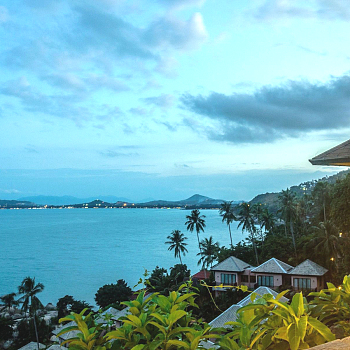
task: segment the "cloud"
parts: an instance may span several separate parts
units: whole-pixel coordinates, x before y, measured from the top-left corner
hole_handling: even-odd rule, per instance
[[[169,18],[163,17],[153,22],[145,32],[144,37],[147,43],[152,46],[165,48],[170,47],[182,50],[194,49],[203,43],[204,43],[208,36],[204,24],[202,16],[200,13],[195,13],[188,21],[184,21],[174,18]]]
[[[172,9],[177,8],[181,9],[186,7],[197,6],[201,6],[204,4],[205,0],[158,0],[158,4],[159,3],[165,6],[169,6]]]
[[[182,107],[199,115],[206,116],[213,122],[210,126],[199,122],[199,127],[193,126],[194,120],[187,118],[184,123],[196,130],[206,134],[211,139],[241,143],[242,142],[267,142],[286,137],[295,137],[307,132],[340,129],[350,126],[350,75],[345,75],[337,78],[333,78],[325,84],[320,84],[303,81],[290,81],[283,85],[275,87],[266,86],[251,94],[245,93],[238,93],[230,95],[215,92],[211,92],[208,96],[185,94],[181,97]]]
[[[112,158],[123,157],[131,157],[140,156],[138,155],[140,154],[131,152],[129,153],[125,153],[113,150],[105,150],[107,151],[98,152],[102,155],[106,157]]]
[[[141,100],[150,105],[154,105],[158,107],[163,108],[165,109],[173,106],[174,102],[174,96],[170,94],[160,94],[162,95],[152,97],[144,98],[141,99]]]
[[[350,9],[347,2],[340,0],[316,0],[312,3],[299,0],[266,0],[262,6],[261,6],[255,11],[254,16],[260,20],[277,20],[285,18],[315,18],[331,20],[337,19],[346,20],[346,21],[350,19]]]
[[[0,193],[11,194],[17,194],[22,193],[18,190],[14,189],[0,189]]]

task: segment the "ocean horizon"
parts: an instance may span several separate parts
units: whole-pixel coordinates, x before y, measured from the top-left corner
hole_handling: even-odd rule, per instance
[[[94,296],[98,289],[104,285],[114,283],[119,279],[124,279],[132,289],[147,269],[149,273],[157,266],[168,269],[180,261],[175,259],[173,251],[169,251],[165,242],[173,230],[178,229],[188,237],[188,252],[182,259],[193,274],[200,270],[198,264],[198,244],[195,232],[188,232],[185,225],[186,215],[190,214],[190,210],[172,209],[49,209],[31,210],[24,209],[20,210],[0,210],[0,239],[2,243],[0,250],[0,295],[16,292],[22,280],[26,277],[35,277],[36,281],[44,284],[45,288],[39,296],[44,305],[49,302],[56,303],[58,299],[66,295],[72,295],[75,299],[84,300],[95,305]],[[229,246],[230,241],[227,225],[223,222],[218,210],[201,210],[201,214],[206,216],[206,225],[205,232],[200,234],[200,239],[211,236],[222,245]],[[231,226],[233,241],[237,243],[246,237],[234,222]]]

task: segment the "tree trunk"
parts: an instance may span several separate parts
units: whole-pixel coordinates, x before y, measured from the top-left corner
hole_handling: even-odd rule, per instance
[[[325,203],[324,201],[323,206],[324,218],[324,222],[326,222],[326,208]]]
[[[197,235],[197,237],[200,253],[202,250],[201,249],[199,237],[199,233],[200,232],[196,231]]]
[[[293,245],[295,254],[295,257],[297,257],[296,245],[294,233],[293,223],[291,219],[290,223],[290,227],[292,238]]]
[[[181,265],[184,265],[182,263],[181,254],[180,252],[179,256]]]
[[[230,226],[230,224],[228,224],[230,237],[231,245],[231,249],[233,249],[232,236]]]
[[[37,350],[41,350],[39,348],[39,341],[37,328],[36,321],[36,311],[34,308],[34,313],[33,317],[34,327],[36,336],[37,344]]]
[[[255,254],[257,265],[258,266],[259,266],[259,262],[258,257],[257,249],[254,236],[252,232],[251,233],[251,237],[252,241]]]

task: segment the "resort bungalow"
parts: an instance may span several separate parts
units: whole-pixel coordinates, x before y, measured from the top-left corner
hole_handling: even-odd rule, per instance
[[[211,269],[214,273],[216,285],[245,285],[251,288],[253,288],[256,282],[254,273],[252,276],[250,272],[253,267],[249,264],[233,256],[231,256],[220,263],[216,265]]]
[[[247,263],[235,257],[232,256],[211,268],[215,275],[215,282],[217,286],[244,285],[251,289],[262,286],[274,289],[278,289],[282,286],[288,288],[292,286],[294,290],[301,290],[305,289],[318,291],[324,288],[325,281],[324,276],[328,270],[308,259],[302,263],[295,267],[275,258],[270,259],[257,267],[253,267]],[[221,291],[226,291],[227,288],[223,287],[214,289],[218,292]]]
[[[271,259],[251,270],[251,273],[254,273],[256,276],[257,286],[264,286],[272,288],[277,288],[283,285],[290,285],[291,283],[289,273],[294,267],[281,261],[275,258],[271,258]]]
[[[302,289],[319,291],[324,288],[325,282],[325,275],[328,271],[328,270],[314,262],[308,259],[307,259],[289,272],[291,276],[291,284],[294,290],[304,290]]]

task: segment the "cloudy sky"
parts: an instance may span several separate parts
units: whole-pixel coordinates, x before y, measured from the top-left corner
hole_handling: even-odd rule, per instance
[[[343,169],[315,167],[308,163],[308,159],[348,139],[350,127],[350,8],[348,0],[253,0],[249,1],[215,0],[1,0],[0,5],[0,174],[0,198],[17,198],[29,195],[68,195],[83,196],[114,195],[139,200],[147,198],[181,199],[196,193],[224,199],[250,199],[260,192],[277,191],[297,183],[330,174]]]

